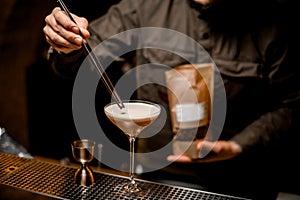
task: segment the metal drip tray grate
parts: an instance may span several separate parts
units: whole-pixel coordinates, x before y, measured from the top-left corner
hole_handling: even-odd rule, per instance
[[[26,164],[32,162],[32,159],[18,157],[14,155],[8,154],[4,154],[0,153],[0,180],[6,175],[13,172]]]
[[[75,184],[73,177],[76,170],[75,168],[67,167],[51,163],[21,158],[4,154],[0,154],[0,159],[1,169],[11,166],[18,166],[18,168],[9,173],[5,173],[1,172],[0,184],[17,188],[59,199],[68,199],[81,200],[85,199],[110,200],[114,199],[125,200],[131,199],[131,198],[123,194],[118,193],[116,186],[127,181],[126,177],[96,172],[95,175],[95,184],[87,187]],[[170,199],[175,200],[190,200],[199,199],[216,200],[214,199],[223,200],[229,200],[240,199],[240,198],[217,194],[186,188],[139,180],[142,186],[151,190],[147,198],[143,199],[154,200]]]

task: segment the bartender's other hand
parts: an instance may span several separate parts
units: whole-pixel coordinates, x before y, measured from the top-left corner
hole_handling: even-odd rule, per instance
[[[214,142],[199,140],[198,144],[197,145],[197,149],[201,151],[210,151],[210,153],[206,156],[202,158],[197,160],[197,162],[211,162],[227,160],[233,158],[239,154],[240,154],[242,150],[240,146],[236,143],[232,141],[226,141],[222,140]],[[171,155],[167,157],[167,160],[171,162],[192,162],[195,161],[191,158],[185,155],[178,156],[176,155]]]
[[[87,31],[88,23],[87,19],[83,18],[84,17],[79,17],[73,14],[72,15],[77,24],[76,24],[67,16],[65,12],[58,7],[53,9],[52,13],[45,17],[45,21],[46,25],[43,29],[47,42],[57,51],[65,53],[69,53],[73,51],[81,48],[84,40],[90,36],[89,32]],[[80,30],[84,38],[80,36],[79,32]]]

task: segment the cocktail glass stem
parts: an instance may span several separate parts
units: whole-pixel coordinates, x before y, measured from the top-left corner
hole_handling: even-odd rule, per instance
[[[131,137],[133,136],[129,137],[130,147],[130,180],[131,186],[134,186],[135,185],[134,174],[134,158],[135,160],[134,155],[135,157],[134,153],[135,149],[134,150],[135,142],[135,137]]]

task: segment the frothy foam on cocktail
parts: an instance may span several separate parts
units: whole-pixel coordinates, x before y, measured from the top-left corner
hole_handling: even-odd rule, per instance
[[[137,136],[144,128],[148,126],[157,118],[160,113],[160,107],[140,102],[134,102],[126,103],[125,101],[124,106],[121,110],[117,104],[113,104],[106,107],[105,108],[105,112],[108,118],[125,133],[130,136]]]
[[[113,104],[113,105],[107,107],[105,110],[111,117],[115,118],[126,119],[135,120],[147,118],[151,118],[156,117],[159,113],[160,109],[159,108],[152,105],[150,105],[142,103],[124,103],[125,108],[120,109],[117,104]]]

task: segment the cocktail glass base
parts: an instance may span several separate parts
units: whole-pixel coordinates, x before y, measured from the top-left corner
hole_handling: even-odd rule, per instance
[[[150,190],[151,189],[147,188],[141,186],[135,182],[136,183],[127,182],[129,183],[125,183],[117,185],[114,190],[116,192],[120,195],[127,197],[133,198],[137,198],[141,199],[145,197],[149,194]]]

